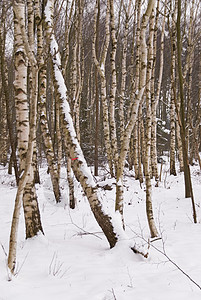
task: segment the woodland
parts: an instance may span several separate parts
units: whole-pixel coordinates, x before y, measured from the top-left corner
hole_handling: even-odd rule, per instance
[[[10,216],[7,248],[1,243],[2,249],[6,257],[6,266],[9,280],[18,276],[17,257],[19,246],[18,236],[22,218],[24,226],[24,240],[28,242],[46,235],[41,210],[40,188],[47,177],[52,202],[55,207],[67,206],[74,216],[80,205],[79,197],[86,199],[90,210],[110,249],[117,249],[120,244],[132,255],[144,260],[148,258],[152,242],[164,242],[159,223],[155,216],[153,199],[163,185],[167,186],[165,176],[171,179],[172,185],[181,182],[183,198],[188,200],[191,223],[196,226],[200,224],[200,204],[199,185],[194,192],[192,177],[199,181],[201,174],[201,42],[201,6],[199,0],[147,0],[42,0],[28,1],[20,0],[10,1],[0,0],[0,171],[2,192],[5,187],[5,177],[15,188],[12,201],[13,207]],[[144,217],[147,221],[146,250],[135,243],[134,239],[128,238],[125,213],[134,202],[128,200],[128,190],[134,186],[133,195],[143,189],[145,210]],[[115,297],[115,292],[112,288],[109,295],[98,299],[132,299]],[[105,202],[112,190],[112,206],[106,207]],[[183,271],[184,275],[200,289],[200,285]],[[49,264],[52,273],[58,274],[60,269],[57,264],[57,271],[51,269],[53,264]],[[169,262],[176,263],[162,250]],[[63,192],[67,188],[67,200]],[[56,255],[52,258],[55,264]],[[127,179],[130,185],[125,184]]]

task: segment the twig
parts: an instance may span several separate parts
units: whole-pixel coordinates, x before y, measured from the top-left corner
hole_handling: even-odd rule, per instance
[[[100,239],[103,239],[95,234],[97,233],[94,233],[93,233],[85,231],[83,229],[80,230],[83,230],[85,232],[79,232],[76,234],[80,236],[87,235],[93,235]],[[98,231],[97,234],[98,233],[99,233]],[[75,225],[75,224],[74,223],[74,225]],[[100,232],[100,233],[101,233],[102,232]]]
[[[97,235],[95,234],[97,233],[89,232],[78,226],[78,225],[74,223],[70,214],[69,212],[69,216],[71,220],[71,224],[72,224],[76,227],[82,231],[84,232],[82,233],[78,233],[78,235],[92,235],[102,240],[102,238]]]
[[[14,275],[15,276],[17,277],[20,272],[22,268],[25,263],[26,260],[29,253],[30,252],[28,252],[25,257],[20,267],[17,267]]]
[[[2,243],[0,243],[4,253],[7,258],[7,254],[4,247]]]
[[[58,255],[57,252],[54,252],[52,259],[49,266],[49,274],[55,276],[56,278],[56,276],[60,278],[64,277],[64,276],[70,268],[69,266],[69,268],[65,268],[65,270],[63,270],[64,264],[64,262],[62,262],[58,259]]]
[[[114,298],[114,300],[118,300],[117,299],[115,295],[113,287],[111,291],[109,290],[112,294]]]
[[[132,232],[136,234],[135,235],[141,238],[150,246],[167,258],[170,263],[171,263],[183,274],[194,284],[201,290],[201,286],[188,275],[184,270],[179,267],[177,263],[176,263],[167,255],[164,247],[164,242],[163,245],[163,251],[162,251],[152,244],[151,244],[149,240],[148,241],[142,236],[140,236],[130,228]],[[137,251],[132,248],[132,250],[136,253],[142,254],[141,253],[141,252],[137,250]]]

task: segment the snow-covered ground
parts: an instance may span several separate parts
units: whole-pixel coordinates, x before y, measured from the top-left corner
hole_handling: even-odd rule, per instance
[[[146,216],[145,201],[145,186],[140,187],[139,182],[135,181],[131,172],[127,172],[125,179],[125,222],[128,239],[132,241],[136,248],[145,253],[149,252],[148,258],[135,254],[122,243],[118,244],[115,248],[110,249],[107,241],[93,216],[79,183],[76,182],[76,191],[77,205],[75,210],[70,210],[68,206],[68,188],[66,184],[66,174],[63,168],[61,182],[63,199],[60,204],[55,204],[51,188],[50,179],[45,167],[40,170],[41,184],[37,186],[37,190],[43,227],[46,236],[41,235],[31,240],[25,240],[25,234],[23,212],[21,215],[18,239],[17,262],[17,274],[9,282],[6,264],[6,257],[8,250],[9,237],[16,190],[14,177],[7,174],[7,170],[0,166],[0,300],[37,300],[47,299],[52,300],[113,300],[197,300],[201,299],[201,290],[195,283],[201,286],[201,174],[197,165],[191,168],[194,193],[198,218],[198,224],[193,224],[191,200],[184,198],[184,184],[183,173],[175,177],[168,174],[168,163],[163,168],[162,180],[158,188],[153,186],[153,204],[155,218],[158,230],[162,239],[152,241],[148,246],[149,232]],[[104,196],[104,200],[111,210],[114,209],[115,189],[114,181],[103,176],[98,177],[100,187],[106,184],[113,186],[111,191],[100,188]],[[190,276],[194,283],[185,275]]]

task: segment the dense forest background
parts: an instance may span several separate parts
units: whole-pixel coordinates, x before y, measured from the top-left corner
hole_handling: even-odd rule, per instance
[[[93,58],[92,45],[94,37],[94,3],[87,1],[66,1],[60,2],[55,0],[55,35],[59,45],[59,49],[66,68],[66,82],[69,100],[73,104],[73,93],[77,93],[79,108],[80,141],[87,160],[89,164],[93,164],[97,158],[100,164],[102,160],[106,161],[103,128],[103,114],[101,102],[100,77],[96,69]],[[172,56],[176,41],[174,34],[174,15],[177,3],[169,1],[158,3],[155,8],[154,41],[152,47],[154,47],[153,65],[154,73],[154,89],[152,97],[155,97],[159,78],[161,47],[163,47],[163,73],[156,113],[157,113],[157,151],[159,155],[166,151],[170,152],[171,112],[171,96],[172,92],[171,65]],[[193,129],[198,121],[200,113],[200,1],[182,1],[181,33],[182,43],[182,65],[184,80],[184,101],[186,125],[188,135],[191,164],[193,158],[198,159],[193,146],[195,137],[199,148],[200,142],[199,129],[195,135]],[[137,17],[139,6],[141,15],[146,4],[141,1],[115,1],[114,5],[115,15],[116,54],[115,62],[116,80],[115,115],[117,135],[119,141],[120,121],[119,111],[122,89],[122,77],[125,76],[125,85],[123,93],[124,113],[125,120],[128,120],[129,107],[133,91],[137,61],[137,43],[136,39],[137,29]],[[13,17],[12,2],[6,1],[1,1],[1,91],[0,95],[1,119],[1,134],[0,139],[1,147],[0,159],[2,164],[8,163],[10,158],[11,150],[8,126],[10,126],[13,133],[14,143],[16,143],[16,124],[14,94],[14,46]],[[54,148],[57,149],[57,137],[55,125],[55,99],[52,84],[47,84],[47,117]],[[105,21],[106,5],[105,1],[100,1],[98,11],[98,17],[96,47],[97,57],[100,57],[106,36],[105,29]],[[110,57],[112,44],[110,39],[107,51],[105,66],[105,72],[107,96],[109,102],[111,85],[111,61]],[[40,127],[37,131],[38,152],[39,162],[44,156],[43,141],[41,140]],[[179,105],[179,84],[177,67],[174,80],[176,92],[176,101]],[[48,80],[51,83],[51,68],[47,52],[46,52]],[[142,113],[144,122],[146,118],[146,107],[143,103]],[[125,70],[122,71],[122,59],[126,60]],[[95,154],[95,147],[98,143],[98,159]],[[164,33],[162,31],[162,23],[165,18],[165,25]],[[8,99],[5,95],[5,88],[8,88]],[[4,76],[7,76],[7,85],[4,84]],[[161,42],[162,33],[164,37],[164,46]],[[147,28],[146,40],[149,36],[149,28]],[[33,29],[36,33],[36,20]],[[73,76],[76,71],[76,83]],[[179,147],[176,142],[176,154]],[[130,161],[131,167],[134,162]]]

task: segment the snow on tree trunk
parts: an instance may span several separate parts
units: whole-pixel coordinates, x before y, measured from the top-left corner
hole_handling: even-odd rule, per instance
[[[67,91],[64,80],[61,70],[61,63],[60,56],[58,52],[58,45],[54,37],[52,20],[54,4],[54,1],[50,0],[46,4],[45,12],[46,30],[49,35],[50,43],[50,51],[52,56],[54,77],[56,92],[59,95],[61,107],[61,114],[62,118],[63,132],[68,143],[69,147],[70,158],[73,159],[72,168],[77,180],[81,183],[83,189],[87,197],[92,211],[99,225],[102,229],[109,243],[111,248],[123,237],[125,238],[125,235],[119,223],[120,221],[117,213],[114,217],[113,217],[108,214],[101,203],[101,197],[98,192],[97,187],[89,168],[88,167],[77,139],[76,133],[73,124],[72,118],[70,112],[70,108],[67,99]]]

